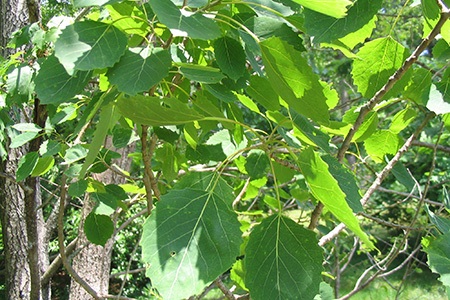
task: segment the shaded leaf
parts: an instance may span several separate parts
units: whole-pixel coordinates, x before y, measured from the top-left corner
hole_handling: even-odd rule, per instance
[[[450,231],[433,240],[429,245],[425,245],[424,250],[428,255],[428,264],[433,272],[440,274],[440,280],[447,288],[450,288]]]
[[[157,97],[152,97],[140,95],[132,96],[128,97],[123,95],[117,99],[117,105],[122,115],[138,123],[142,124],[155,126],[174,125],[178,125],[200,120],[205,117],[185,104],[174,98],[167,98],[161,99]]]
[[[37,152],[30,152],[23,156],[21,157],[18,163],[18,165],[16,173],[16,181],[18,182],[22,181],[28,177],[30,175],[37,164],[39,159],[39,156]]]
[[[317,128],[306,118],[292,110],[291,109],[291,114],[293,123],[297,129],[301,131],[301,137],[298,133],[296,136],[303,141],[309,144],[318,146],[328,153],[330,152],[329,141],[330,137],[326,134],[321,131]]]
[[[219,69],[207,66],[203,66],[194,64],[180,64],[180,72],[187,78],[194,81],[202,83],[211,84],[218,83],[225,77]]]
[[[164,195],[152,214],[145,222],[141,243],[144,262],[150,265],[145,274],[152,279],[152,284],[165,299],[182,299],[201,292],[205,286],[231,267],[239,253],[241,238],[240,224],[235,213],[231,211],[231,203],[227,203],[219,194],[187,188],[182,190],[173,190]]]
[[[36,86],[35,89],[40,100],[41,104],[50,104],[57,105],[63,102],[69,101],[72,98],[78,93],[82,92],[91,77],[91,72],[81,71],[77,72],[71,76],[66,72],[64,67],[60,63],[56,57],[52,55],[49,57],[41,64],[39,72],[34,81]]]
[[[68,188],[68,194],[73,197],[78,197],[83,195],[86,190],[88,186],[88,184],[87,180],[81,179],[83,180],[79,180],[70,184]]]
[[[223,37],[214,41],[214,52],[217,63],[221,70],[232,79],[236,80],[240,78],[244,73],[246,69],[245,65],[246,61],[246,56],[241,44],[236,40],[229,37]]]
[[[108,240],[112,235],[114,231],[114,225],[110,217],[103,215],[96,214],[92,212],[85,219],[84,227],[84,231],[88,240],[94,244],[104,246]]]
[[[125,52],[127,45],[127,38],[125,34],[111,24],[87,20],[88,21],[77,22],[64,28],[55,43],[55,55],[70,75],[74,74],[74,70],[89,70],[100,69],[113,66]]]
[[[16,148],[21,146],[27,143],[37,137],[39,133],[38,132],[28,131],[17,135],[13,138],[9,146],[11,148]]]
[[[256,101],[268,110],[278,111],[281,107],[279,103],[279,96],[271,86],[269,81],[266,78],[258,76],[251,76],[250,79],[250,84],[246,90],[248,94],[252,97],[252,99]]]
[[[171,57],[168,51],[161,48],[155,48],[150,51],[150,48],[138,49],[136,48],[131,51],[127,51],[124,56],[121,57],[120,61],[108,70],[107,74],[110,83],[116,85],[119,91],[132,95],[148,90],[153,86],[160,82],[163,78],[167,76],[172,62]],[[139,53],[134,52],[139,50]]]
[[[402,162],[398,161],[395,165],[392,170],[392,173],[398,181],[400,183],[406,187],[408,191],[412,191],[416,185],[416,182],[412,176],[405,167]]]
[[[248,242],[244,261],[245,267],[245,285],[250,291],[251,298],[256,300],[277,299],[298,299],[300,294],[302,299],[312,299],[319,291],[319,285],[321,281],[321,277],[323,254],[322,250],[317,244],[317,239],[315,233],[304,228],[290,219],[280,215],[274,215],[265,219],[253,229]]]
[[[269,159],[267,155],[264,151],[260,150],[253,150],[248,153],[250,154],[246,158],[245,168],[247,172],[251,179],[256,179],[269,176],[268,175],[267,170],[268,170],[270,163],[269,164]]]

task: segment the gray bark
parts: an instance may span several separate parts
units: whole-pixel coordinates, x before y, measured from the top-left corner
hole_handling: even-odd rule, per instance
[[[79,253],[73,258],[73,267],[76,272],[96,291],[98,295],[104,295],[108,294],[111,260],[114,243],[113,239],[108,240],[104,247],[95,245],[88,242],[83,229],[85,218],[97,204],[86,195],[82,213],[82,220],[79,228],[79,232],[77,246]],[[104,183],[105,185],[110,184],[120,184],[126,182],[123,177],[109,170],[99,174],[94,174],[95,179]],[[81,287],[72,279],[70,293],[70,299],[77,300],[90,300],[93,298]],[[121,159],[114,161],[114,163],[124,170],[129,170],[132,161],[126,156],[133,151],[132,147],[116,150],[122,155]],[[111,139],[108,137],[104,146],[110,149],[112,148]]]
[[[15,149],[8,149],[7,159],[0,164],[0,204],[1,208],[0,213],[2,227],[5,256],[6,292],[8,299],[50,299],[50,290],[48,285],[41,287],[40,279],[42,274],[48,266],[48,260],[47,243],[42,239],[45,235],[45,225],[42,210],[37,208],[41,205],[39,178],[28,179],[24,184],[20,185],[14,181],[14,177],[19,159],[30,150],[26,147]],[[39,15],[39,6],[38,1],[30,0],[2,0],[0,6],[0,54],[5,57],[11,54],[16,50],[5,48],[12,33],[27,24],[28,20],[38,21]],[[13,114],[11,109],[11,116],[13,120],[18,121],[22,120],[21,114]],[[35,141],[31,148],[39,147],[39,141]]]

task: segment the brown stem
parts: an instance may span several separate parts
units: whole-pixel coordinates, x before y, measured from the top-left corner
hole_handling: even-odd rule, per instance
[[[423,130],[423,129],[428,123],[435,115],[434,113],[428,113],[425,118],[420,125],[413,134],[409,137],[405,143],[379,174],[375,180],[366,192],[360,201],[363,206],[366,204],[372,195],[379,187],[383,181],[391,171],[395,165],[400,159],[409,149],[411,147],[412,143],[419,135]],[[346,226],[342,223],[341,223],[327,234],[320,239],[319,245],[322,246],[329,242],[337,236]]]
[[[344,140],[338,152],[337,157],[338,161],[342,163],[344,156],[351,144],[353,137],[364,121],[366,116],[382,99],[395,84],[398,80],[399,81],[408,70],[418,59],[421,53],[426,50],[429,45],[440,32],[441,28],[450,17],[450,12],[447,7],[446,7],[440,3],[441,9],[440,19],[439,20],[433,29],[426,38],[424,38],[417,48],[414,51],[405,61],[401,67],[389,78],[387,82],[365,105],[361,107],[359,115]],[[323,208],[323,205],[319,203],[315,208],[315,213],[320,215]],[[309,228],[313,229],[316,227],[311,227],[314,225],[311,221]]]

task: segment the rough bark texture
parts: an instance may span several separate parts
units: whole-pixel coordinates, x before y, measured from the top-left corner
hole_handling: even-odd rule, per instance
[[[16,170],[18,161],[30,148],[23,147],[16,149],[8,149],[8,157],[0,165],[0,172],[4,175],[0,179],[0,203],[1,207],[0,214],[2,225],[3,238],[5,255],[6,295],[7,299],[50,299],[50,292],[48,285],[42,288],[40,282],[41,275],[48,266],[48,260],[47,243],[42,240],[45,235],[45,225],[42,210],[37,208],[41,205],[40,183],[38,178],[28,179],[23,186],[29,187],[24,191],[13,179]],[[5,48],[12,33],[28,23],[29,18],[33,21],[39,21],[39,2],[32,0],[2,0],[0,5],[0,54],[5,57],[11,54],[16,50]],[[11,112],[11,119],[18,121],[22,120],[21,114],[15,114]],[[39,141],[35,141],[31,148],[39,148]],[[29,109],[26,114],[31,114],[33,110]]]
[[[89,197],[85,197],[85,201],[83,206],[82,219],[79,230],[79,239],[77,244],[77,248],[82,250],[74,257],[73,266],[76,272],[100,295],[104,295],[108,294],[110,272],[111,258],[114,243],[113,238],[109,240],[104,247],[91,244],[87,240],[83,228],[85,219],[96,205]],[[120,184],[125,182],[125,178],[109,170],[108,170],[100,174],[95,175],[95,179],[104,183],[105,185],[110,184]],[[86,291],[72,279],[70,293],[70,299],[75,300],[90,300],[93,298]],[[129,147],[114,151],[122,155],[121,159],[114,161],[114,163],[124,170],[129,170],[132,161],[126,156],[133,151],[133,148]],[[107,137],[106,148],[112,149],[111,139]]]

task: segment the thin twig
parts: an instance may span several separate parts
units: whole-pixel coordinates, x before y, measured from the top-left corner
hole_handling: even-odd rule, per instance
[[[399,150],[396,154],[378,175],[364,195],[360,201],[363,206],[366,204],[374,192],[376,191],[383,181],[391,171],[395,165],[400,159],[408,150],[411,147],[412,143],[419,135],[423,130],[423,129],[428,123],[430,119],[434,117],[434,113],[428,113],[425,118],[420,125],[413,134],[409,137],[405,143]],[[319,245],[322,246],[329,242],[337,236],[346,226],[342,223],[337,226],[330,232],[322,237],[319,242]]]
[[[216,286],[220,289],[226,298],[230,300],[236,300],[236,298],[232,292],[227,288],[220,278],[217,278],[214,282]]]

